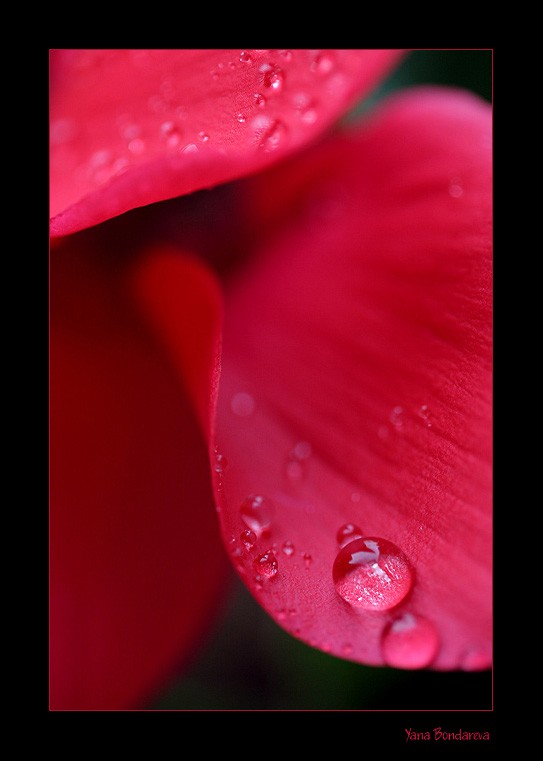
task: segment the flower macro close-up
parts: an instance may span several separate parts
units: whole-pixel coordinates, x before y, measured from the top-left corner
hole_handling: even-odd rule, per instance
[[[49,54],[50,296],[50,710],[307,710],[490,709],[492,653],[492,158],[491,51],[232,49],[51,50]],[[436,76],[436,62],[457,64],[456,77]]]

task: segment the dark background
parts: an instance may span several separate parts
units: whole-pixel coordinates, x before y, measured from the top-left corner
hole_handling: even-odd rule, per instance
[[[395,713],[390,736],[398,742],[405,742],[405,727],[412,726],[421,732],[430,731],[436,726],[447,727],[448,731],[488,729],[489,715],[472,712],[491,710],[493,701],[492,672],[454,673],[414,672],[385,668],[367,667],[338,659],[316,650],[291,637],[264,612],[233,574],[231,597],[219,615],[218,625],[190,667],[176,679],[146,708],[153,710],[315,710],[446,711],[445,718],[434,714],[427,718],[410,715],[405,720]],[[412,52],[393,75],[363,108],[372,107],[378,99],[392,90],[418,84],[438,84],[469,89],[491,102],[493,54],[491,50],[422,50]]]

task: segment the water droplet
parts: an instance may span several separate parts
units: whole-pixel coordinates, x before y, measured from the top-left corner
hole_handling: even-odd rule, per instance
[[[362,531],[359,527],[352,523],[346,523],[338,529],[336,536],[337,542],[340,547],[344,547],[348,543],[355,539],[362,538],[364,535]]]
[[[411,588],[413,579],[411,569],[406,557],[397,546],[387,540],[375,537],[364,537],[351,541],[338,552],[333,567],[333,579],[337,593],[349,604],[369,610],[385,610],[393,607],[403,600]]]
[[[334,66],[334,62],[332,53],[327,51],[319,52],[310,66],[310,69],[321,74],[328,74],[332,70]]]
[[[403,408],[397,404],[392,410],[389,417],[390,422],[397,428],[401,428],[403,425]]]
[[[288,556],[290,557],[294,554],[295,550],[294,544],[290,540],[286,540],[283,544],[282,549],[283,553]]]
[[[224,455],[217,453],[215,457],[215,461],[214,468],[217,473],[222,474],[227,470],[228,466],[228,460]]]
[[[254,398],[249,393],[243,392],[238,392],[232,397],[231,406],[232,411],[237,415],[241,417],[246,417],[251,415],[255,409],[255,405]]]
[[[128,146],[128,150],[134,155],[138,156],[142,154],[145,149],[145,145],[144,141],[140,138],[135,138],[129,142]]]
[[[464,190],[459,178],[455,177],[450,182],[448,190],[449,194],[452,198],[460,198],[463,194]]]
[[[292,456],[299,460],[304,460],[310,457],[312,452],[312,448],[310,443],[305,441],[299,441],[294,447],[292,451]]]
[[[247,529],[240,534],[240,539],[244,545],[248,548],[252,547],[255,543],[257,541],[257,537],[255,533],[251,529]]]
[[[460,668],[465,671],[475,671],[484,670],[490,668],[490,664],[491,660],[486,650],[478,647],[472,647],[465,652],[461,661]]]
[[[270,578],[276,575],[278,571],[278,562],[274,553],[271,550],[259,556],[254,562],[254,566],[258,573],[266,578]]]
[[[285,466],[285,473],[287,477],[290,481],[297,481],[301,480],[304,474],[304,470],[302,465],[299,461],[295,460],[289,459]]]
[[[160,134],[161,138],[166,144],[170,148],[174,148],[178,147],[180,140],[180,132],[176,124],[172,121],[166,121],[161,125],[160,130]]]
[[[275,507],[272,501],[268,498],[261,495],[250,494],[242,503],[240,509],[240,515],[244,523],[259,536],[270,527],[274,517],[275,511]]]
[[[260,71],[263,75],[263,85],[272,92],[280,92],[283,86],[284,80],[284,74],[281,68],[272,63],[267,63],[260,66]]]
[[[246,122],[246,118],[242,113],[238,113],[236,116],[236,120],[240,123],[244,123]]]
[[[141,127],[137,124],[130,121],[119,119],[119,130],[120,134],[125,140],[130,141],[134,140],[140,137],[142,132]]]
[[[431,421],[429,420],[430,414],[427,405],[423,404],[420,408],[418,412],[419,417],[426,423],[427,427],[431,427]]]
[[[440,642],[438,633],[434,625],[426,619],[411,613],[406,614],[389,624],[384,632],[382,642],[382,653],[386,664],[392,667],[406,669],[419,669],[427,667],[434,659],[437,654]]]
[[[254,100],[256,105],[261,108],[265,107],[267,102],[265,96],[257,92],[254,96]]]
[[[312,561],[312,557],[310,553],[304,552],[306,553],[302,553],[302,558],[303,558],[306,569],[309,569],[311,565]]]
[[[277,149],[283,143],[287,133],[285,125],[280,120],[271,120],[267,119],[261,122],[256,118],[253,122],[253,127],[256,127],[256,133],[259,148],[266,152],[271,152]]]
[[[209,136],[205,131],[201,131],[198,133],[198,137],[201,142],[208,142],[209,140]]]
[[[240,62],[249,64],[252,63],[252,56],[246,51],[242,51],[239,57]]]

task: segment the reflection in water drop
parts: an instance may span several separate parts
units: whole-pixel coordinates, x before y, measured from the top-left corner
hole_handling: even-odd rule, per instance
[[[350,605],[370,610],[385,610],[395,606],[404,599],[411,589],[413,578],[411,569],[406,557],[396,545],[384,539],[375,537],[364,537],[351,541],[339,551],[333,566],[333,580],[337,593]]]

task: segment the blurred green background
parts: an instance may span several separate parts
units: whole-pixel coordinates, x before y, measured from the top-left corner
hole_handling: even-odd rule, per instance
[[[313,649],[290,636],[265,613],[233,574],[231,597],[219,618],[218,625],[190,667],[170,684],[147,708],[153,710],[420,710],[470,711],[492,709],[492,672],[455,673],[412,672],[386,668],[367,667],[338,659]],[[491,50],[421,50],[412,52],[388,80],[354,116],[371,107],[383,96],[396,89],[419,84],[438,84],[471,90],[490,102],[492,97],[492,71],[493,55]]]

